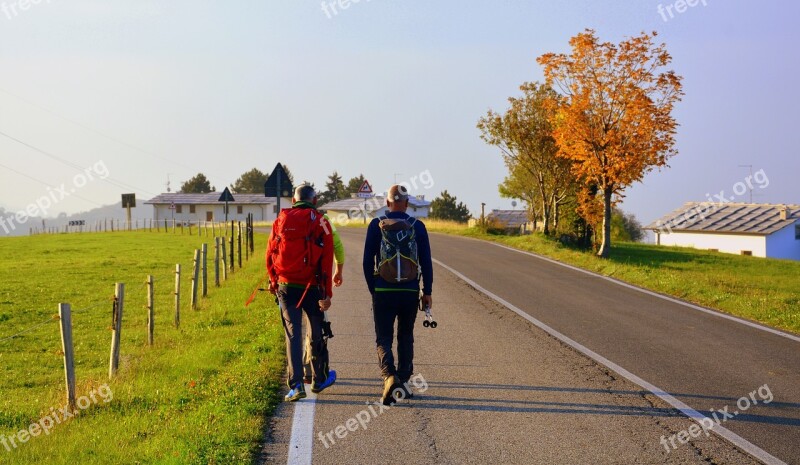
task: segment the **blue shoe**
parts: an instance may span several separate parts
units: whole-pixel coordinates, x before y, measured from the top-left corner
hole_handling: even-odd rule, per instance
[[[285,401],[293,402],[303,398],[307,397],[304,387],[303,383],[298,383],[295,387],[288,392],[284,397]]]
[[[336,379],[336,370],[330,370],[327,379],[321,385],[315,384],[317,383],[312,384],[311,392],[318,393],[322,391],[330,386],[335,383]]]

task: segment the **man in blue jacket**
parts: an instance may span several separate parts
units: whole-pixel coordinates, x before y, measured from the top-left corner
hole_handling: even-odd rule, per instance
[[[393,391],[402,386],[405,398],[412,396],[407,382],[413,373],[413,331],[420,298],[420,276],[422,280],[422,306],[432,307],[432,293],[433,273],[429,238],[424,223],[406,214],[409,194],[403,185],[395,185],[390,188],[387,199],[388,213],[383,217],[373,219],[368,228],[365,243],[363,262],[364,275],[372,297],[377,349],[380,368],[384,381],[382,401],[385,406],[394,403]],[[397,346],[397,367],[392,353],[393,335],[395,319],[398,323]]]

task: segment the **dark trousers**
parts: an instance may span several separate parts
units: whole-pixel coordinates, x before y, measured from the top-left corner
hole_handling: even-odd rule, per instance
[[[322,337],[322,328],[323,314],[320,310],[318,302],[321,298],[321,292],[315,287],[309,288],[299,309],[297,305],[305,289],[284,286],[280,286],[277,294],[282,315],[282,319],[285,332],[288,367],[288,383],[291,388],[303,382],[303,356],[304,334],[302,326],[304,318],[309,330],[311,341],[311,365],[313,382],[321,385],[328,377],[328,357],[326,344]]]
[[[374,292],[373,297],[373,313],[375,325],[377,352],[381,375],[385,378],[395,374],[401,382],[407,381],[413,373],[414,338],[413,331],[418,309],[419,296],[417,292],[399,291],[391,291],[387,292]],[[396,368],[392,351],[395,319],[398,323],[397,346],[398,363]]]

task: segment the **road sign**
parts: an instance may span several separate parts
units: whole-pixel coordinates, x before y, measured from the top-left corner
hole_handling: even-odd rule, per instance
[[[373,197],[373,190],[371,186],[367,180],[365,180],[361,187],[359,189],[357,193],[358,196],[362,198],[369,198]]]
[[[122,194],[122,207],[126,209],[127,227],[128,230],[131,230],[131,208],[136,208],[135,192],[130,194]]]
[[[70,220],[69,222],[69,226],[85,226],[85,220]]]
[[[279,162],[265,183],[265,197],[290,197],[293,193],[293,186],[288,174],[283,166]]]
[[[175,210],[176,209],[176,205],[173,203],[171,203],[171,204],[168,208],[172,210]]]
[[[283,166],[279,162],[265,183],[265,197],[276,197],[277,201],[277,210],[279,214],[281,210],[280,204],[281,202],[281,197],[291,197],[293,194],[293,187],[288,174]]]
[[[136,207],[136,203],[135,194],[122,194],[122,207],[125,208],[134,208]]]
[[[222,202],[222,201],[226,202],[230,202],[234,201],[234,198],[231,193],[228,187],[226,187],[222,193],[218,201]]]
[[[228,187],[226,187],[218,200],[218,201],[222,202],[223,200],[225,203],[225,221],[227,224],[228,218],[228,213],[229,209],[228,206],[228,202],[230,202],[234,201],[234,198],[231,193]]]

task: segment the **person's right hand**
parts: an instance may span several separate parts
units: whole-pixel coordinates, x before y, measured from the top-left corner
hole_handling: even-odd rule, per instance
[[[423,295],[421,301],[422,299],[422,304],[423,308],[432,308],[432,296],[430,295]]]
[[[331,304],[331,300],[330,298],[326,298],[326,299],[317,301],[319,302],[320,310],[324,312],[328,310],[330,308]]]

